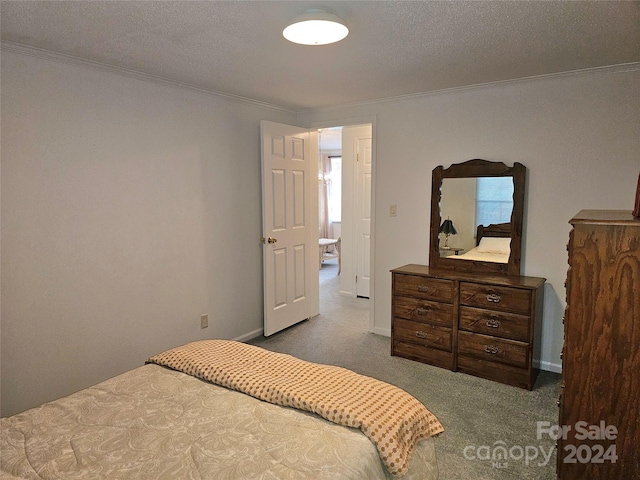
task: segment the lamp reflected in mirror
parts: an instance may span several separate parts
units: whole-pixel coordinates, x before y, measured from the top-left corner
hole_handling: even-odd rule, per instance
[[[445,244],[440,248],[445,249],[450,249],[448,242],[449,236],[457,234],[457,232],[454,226],[452,221],[448,218],[442,222],[442,224],[439,229],[439,233],[443,233],[445,236]]]

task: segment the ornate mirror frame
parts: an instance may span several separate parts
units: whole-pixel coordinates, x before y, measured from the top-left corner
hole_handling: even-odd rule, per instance
[[[461,163],[452,165],[445,169],[440,165],[433,170],[432,178],[431,218],[430,233],[429,262],[430,267],[465,272],[508,275],[521,275],[521,256],[525,189],[526,167],[516,161],[512,168],[501,162],[495,162],[479,159],[474,159]],[[484,261],[458,260],[440,256],[439,231],[442,221],[440,212],[442,180],[448,178],[476,178],[479,177],[512,177],[514,182],[513,205],[510,226],[511,245],[508,263],[496,263]]]

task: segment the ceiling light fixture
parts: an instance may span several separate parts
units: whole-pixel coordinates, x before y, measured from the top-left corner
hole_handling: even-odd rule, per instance
[[[324,45],[334,43],[343,39],[348,35],[349,31],[343,21],[337,16],[320,9],[312,9],[294,18],[283,31],[283,36],[291,42],[306,45]]]

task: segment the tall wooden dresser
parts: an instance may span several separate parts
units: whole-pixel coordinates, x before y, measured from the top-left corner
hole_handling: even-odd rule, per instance
[[[560,400],[559,424],[567,432],[558,439],[558,477],[563,480],[576,479],[623,479],[640,478],[640,221],[626,211],[583,210],[570,221],[573,227],[568,242],[568,273],[566,283],[567,304],[564,321],[563,374]]]

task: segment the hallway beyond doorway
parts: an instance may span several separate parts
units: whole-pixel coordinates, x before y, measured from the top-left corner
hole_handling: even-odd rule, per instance
[[[369,332],[370,314],[370,300],[366,298],[354,297],[340,292],[340,276],[337,274],[338,270],[338,263],[336,258],[324,261],[319,273],[320,295],[320,315],[316,317],[319,321],[339,324],[339,329],[348,328],[353,328],[363,332]]]

